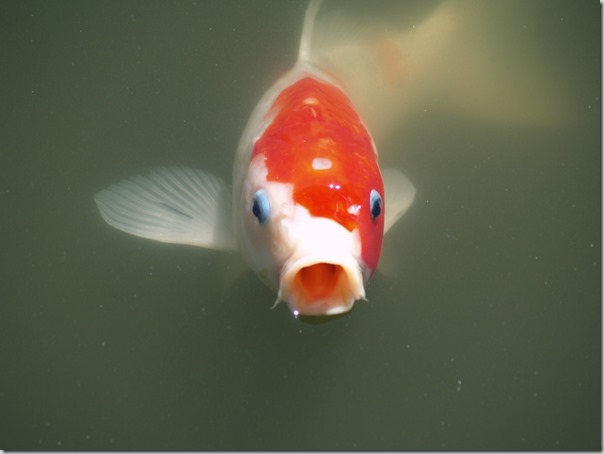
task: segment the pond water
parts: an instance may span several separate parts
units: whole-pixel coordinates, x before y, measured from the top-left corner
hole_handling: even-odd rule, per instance
[[[601,450],[601,69],[600,6],[597,2],[541,1],[543,12],[535,25],[556,76],[569,83],[568,123],[552,126],[492,123],[447,112],[411,119],[382,146],[403,151],[395,158],[418,189],[414,205],[389,234],[388,245],[399,263],[394,273],[377,273],[367,289],[368,299],[343,316],[320,322],[295,319],[284,304],[271,311],[274,296],[234,255],[143,240],[113,230],[102,221],[92,199],[97,191],[124,178],[167,164],[200,167],[229,179],[237,140],[258,98],[295,59],[305,1],[210,2],[5,2],[1,19],[2,74],[0,199],[3,203],[0,326],[0,409],[0,448],[35,450],[493,450]],[[415,14],[428,7],[408,4]]]

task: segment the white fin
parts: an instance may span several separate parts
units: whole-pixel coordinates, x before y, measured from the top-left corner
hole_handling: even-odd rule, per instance
[[[385,201],[386,205],[384,227],[384,234],[403,216],[412,203],[414,199],[416,191],[414,186],[408,178],[401,172],[395,169],[383,169],[382,174],[385,191]]]
[[[339,10],[330,2],[315,21],[311,57],[312,62],[341,80],[378,144],[388,133],[400,130],[406,117],[417,117],[438,112],[456,115],[462,114],[482,121],[501,124],[544,125],[567,124],[573,117],[572,82],[561,79],[560,73],[542,46],[548,39],[537,28],[525,30],[521,24],[536,22],[547,2],[542,3],[513,0],[487,2],[483,0],[445,0],[414,23],[408,20],[409,4],[404,2],[380,2],[374,14],[361,16],[349,14],[348,2],[341,2]]]
[[[408,178],[398,170],[392,169],[383,169],[382,173],[385,189],[386,207],[384,233],[386,233],[405,213],[411,205],[414,199],[416,191],[414,186]],[[399,250],[388,246],[392,240],[393,236],[385,236],[380,260],[378,266],[379,271],[383,274],[392,277],[400,275],[402,263]]]
[[[235,249],[235,243],[232,231],[230,192],[222,180],[206,172],[184,167],[166,167],[153,170],[149,176],[137,176],[120,182],[97,193],[94,198],[102,216],[107,223],[120,230],[137,236],[162,242],[183,244],[222,250]]]
[[[303,27],[299,50],[298,59],[299,62],[305,62],[309,61],[311,49],[312,38],[314,30],[314,24],[317,13],[323,0],[311,0],[308,6],[305,14]]]

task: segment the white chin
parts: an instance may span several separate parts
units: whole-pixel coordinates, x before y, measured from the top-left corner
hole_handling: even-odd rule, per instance
[[[302,235],[297,238],[293,254],[282,269],[280,280],[279,299],[286,302],[295,315],[334,315],[349,311],[357,300],[365,298],[361,267],[356,257],[360,251],[358,234],[350,232],[335,222],[327,219],[315,218],[311,222],[312,228],[307,224]]]

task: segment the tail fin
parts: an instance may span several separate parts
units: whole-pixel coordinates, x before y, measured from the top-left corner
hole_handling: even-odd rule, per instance
[[[400,128],[406,115],[420,116],[427,112],[445,111],[472,116],[484,121],[512,124],[530,124],[553,125],[569,121],[569,93],[563,81],[555,79],[557,72],[539,45],[547,38],[536,36],[534,30],[523,28],[523,24],[531,24],[543,6],[521,0],[508,0],[503,2],[476,0],[444,0],[414,25],[405,17],[407,6],[403,2],[375,3],[393,9],[381,19],[355,18],[343,19],[343,11],[322,12],[316,21],[311,53],[313,62],[342,80],[373,134],[378,138],[394,128]]]

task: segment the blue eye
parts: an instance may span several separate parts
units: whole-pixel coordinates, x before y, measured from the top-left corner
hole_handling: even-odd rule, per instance
[[[374,189],[372,189],[370,195],[370,210],[372,221],[375,222],[382,212],[382,198],[378,192]]]
[[[264,224],[268,222],[270,215],[270,204],[268,196],[263,189],[258,189],[254,195],[252,209],[252,213],[257,219],[260,224]]]

